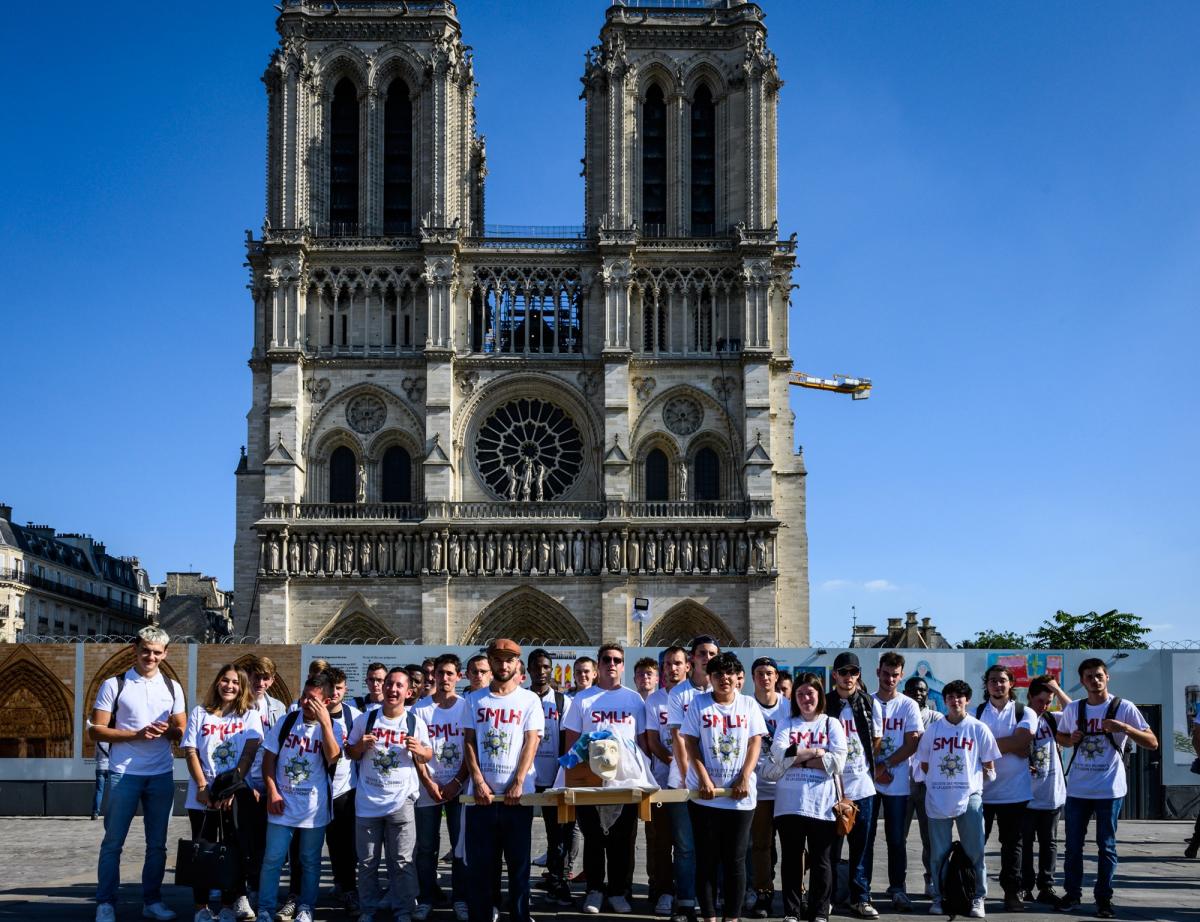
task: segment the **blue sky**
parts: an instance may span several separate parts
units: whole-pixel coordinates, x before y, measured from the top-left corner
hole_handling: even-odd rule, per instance
[[[844,641],[852,604],[867,624],[919,607],[954,640],[989,626],[1028,631],[1055,610],[1126,609],[1142,614],[1160,641],[1195,637],[1200,565],[1196,351],[1200,335],[1200,71],[1195,54],[1200,8],[1196,3],[887,2],[764,0],[785,86],[780,100],[780,228],[800,240],[791,343],[797,370],[871,375],[878,386],[868,402],[803,390],[792,396],[807,464],[813,641]],[[262,225],[265,93],[259,79],[275,39],[270,0],[219,4],[15,5],[5,13],[14,41],[0,63],[8,98],[0,165],[0,239],[11,275],[0,296],[8,425],[0,465],[0,500],[16,506],[15,517],[100,536],[115,553],[138,553],[157,580],[169,569],[201,569],[231,583],[234,500],[233,473],[249,401],[250,312],[242,230]],[[582,55],[602,24],[605,2],[458,2],[467,42],[475,48],[480,128],[489,138],[488,222],[567,224],[581,221]]]

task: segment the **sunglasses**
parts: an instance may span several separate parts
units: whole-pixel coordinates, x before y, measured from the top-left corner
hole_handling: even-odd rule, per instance
[[[856,667],[845,667],[840,669],[836,670],[836,674],[840,676],[847,677],[856,676],[860,675],[860,669]]]
[[[600,658],[602,663],[615,664],[620,664],[624,662],[623,657],[611,656],[604,656]]]

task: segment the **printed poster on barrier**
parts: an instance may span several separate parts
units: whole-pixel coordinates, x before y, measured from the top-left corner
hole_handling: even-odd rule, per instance
[[[1174,753],[1174,763],[1178,765],[1191,765],[1196,756],[1191,739],[1192,730],[1200,714],[1200,653],[1176,653],[1171,657],[1172,669],[1172,687],[1174,722],[1172,729],[1172,746]]]
[[[1062,686],[1062,678],[1064,659],[1061,654],[1053,653],[1031,652],[1027,653],[988,653],[988,668],[998,663],[1009,667],[1014,674],[1016,689],[1027,689],[1032,679],[1041,675],[1051,674]],[[1049,709],[1053,711],[1061,711],[1061,704],[1052,697]]]
[[[963,654],[959,652],[928,650],[930,651],[904,651],[906,661],[904,675],[900,684],[901,692],[909,679],[916,677],[925,680],[929,691],[928,706],[945,714],[945,708],[942,689],[948,682],[965,677],[973,686],[977,683],[964,676],[965,663]],[[875,685],[874,667],[870,667],[871,675],[867,679],[868,687]]]

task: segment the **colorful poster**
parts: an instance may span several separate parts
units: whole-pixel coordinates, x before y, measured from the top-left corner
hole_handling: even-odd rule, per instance
[[[1190,765],[1196,757],[1192,742],[1192,730],[1200,714],[1200,653],[1175,653],[1170,657],[1172,665],[1172,693],[1173,705],[1172,748],[1174,752],[1173,762],[1178,765]]]
[[[946,683],[958,679],[964,678],[964,657],[961,652],[939,651],[909,651],[903,653],[906,659],[904,676],[901,682],[901,691],[910,679],[919,678],[925,681],[929,691],[928,698],[928,706],[945,714],[945,707],[942,695],[942,689]],[[867,681],[869,687],[873,686],[875,677],[871,675]]]
[[[1047,674],[1051,675],[1062,684],[1063,658],[1061,654],[1035,652],[1028,653],[988,653],[988,667],[998,663],[1008,666],[1014,673],[1017,688],[1028,688],[1032,678]]]

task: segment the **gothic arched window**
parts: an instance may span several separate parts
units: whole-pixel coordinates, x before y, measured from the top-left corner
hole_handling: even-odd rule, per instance
[[[407,234],[412,232],[412,200],[413,196],[412,169],[413,158],[412,105],[407,84],[398,77],[388,87],[385,111],[384,152],[384,195],[383,210],[384,230],[385,234]]]
[[[356,501],[357,473],[357,459],[350,447],[340,446],[331,453],[329,464],[329,503],[352,503]]]
[[[408,452],[400,446],[393,446],[386,451],[382,459],[381,478],[381,501],[387,503],[407,503],[412,501],[411,460]]]
[[[721,471],[719,458],[715,450],[705,445],[697,451],[694,458],[693,491],[693,497],[695,501],[715,501],[720,499],[720,489]]]
[[[656,448],[649,452],[646,457],[644,469],[644,497],[647,502],[669,501],[669,464],[667,456],[662,450]]]
[[[716,211],[716,133],[715,106],[711,92],[706,85],[701,85],[696,92],[691,109],[691,227],[693,236],[709,236],[715,233]]]
[[[359,200],[359,109],[357,88],[348,78],[343,78],[336,85],[332,99],[329,168],[329,219],[331,236],[352,234],[358,233]]]
[[[658,84],[652,84],[647,94],[642,113],[642,213],[643,233],[653,236],[663,234],[667,220],[667,113],[663,91]]]

